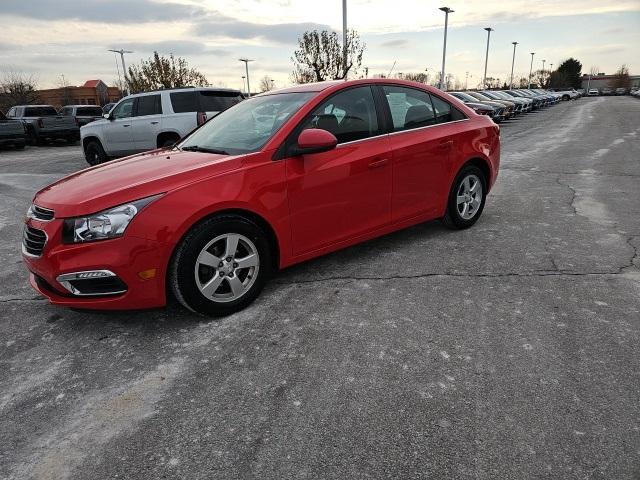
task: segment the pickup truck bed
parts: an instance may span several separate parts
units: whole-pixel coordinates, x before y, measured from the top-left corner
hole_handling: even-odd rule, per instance
[[[20,121],[7,119],[0,111],[0,146],[4,146],[8,145],[17,148],[24,148],[26,141],[25,128],[23,123]]]

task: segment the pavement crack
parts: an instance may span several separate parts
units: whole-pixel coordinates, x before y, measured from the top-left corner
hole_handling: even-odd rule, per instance
[[[620,269],[620,273],[622,273],[626,270],[636,267],[637,269],[636,260],[640,259],[638,250],[638,246],[634,245],[633,241],[640,238],[640,236],[635,235],[631,235],[626,238],[626,243],[631,247],[633,254],[630,259],[627,265],[622,266]]]
[[[272,282],[278,285],[287,285],[308,284],[338,281],[378,281],[397,280],[408,279],[406,280],[438,277],[461,278],[510,278],[521,277],[525,278],[536,277],[567,277],[592,276],[596,277],[601,276],[614,276],[624,274],[621,269],[616,271],[583,272],[564,270],[537,270],[521,272],[491,273],[467,273],[463,272],[439,273],[430,273],[410,275],[368,276],[341,276],[325,277],[316,279],[300,280],[295,280],[290,282],[280,281]]]
[[[564,187],[570,189],[572,193],[572,197],[570,201],[568,206],[572,209],[574,215],[579,215],[575,206],[574,203],[576,199],[577,193],[575,189],[568,184],[561,181],[562,174],[561,174],[557,176],[556,181],[559,185]]]

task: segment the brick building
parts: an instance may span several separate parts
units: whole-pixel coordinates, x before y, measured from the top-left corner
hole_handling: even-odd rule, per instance
[[[41,90],[37,91],[40,103],[52,105],[57,108],[66,105],[76,104],[79,105],[98,105],[102,106],[109,103],[118,101],[122,96],[120,90],[116,87],[108,87],[102,80],[88,80],[81,86],[72,86]]]
[[[607,75],[603,73],[599,73],[599,74],[591,76],[587,74],[583,74],[581,78],[581,85],[583,89],[596,89],[601,90],[606,87],[613,87],[616,79],[616,75]],[[630,88],[640,88],[640,75],[629,75],[630,84]]]

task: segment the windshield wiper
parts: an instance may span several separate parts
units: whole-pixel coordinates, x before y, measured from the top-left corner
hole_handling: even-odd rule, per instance
[[[190,146],[183,147],[180,149],[184,151],[201,152],[206,153],[226,155],[230,155],[227,151],[220,149],[210,148],[204,147],[200,147],[196,145],[194,145]]]

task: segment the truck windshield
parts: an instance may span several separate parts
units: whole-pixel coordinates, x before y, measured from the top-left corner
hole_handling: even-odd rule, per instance
[[[223,152],[233,155],[259,151],[289,118],[294,114],[311,98],[317,93],[311,92],[291,93],[275,94],[251,98],[236,105],[216,116],[194,132],[178,145],[179,149]]]
[[[80,116],[102,116],[102,109],[99,107],[80,107],[78,108],[77,109],[77,115]]]

